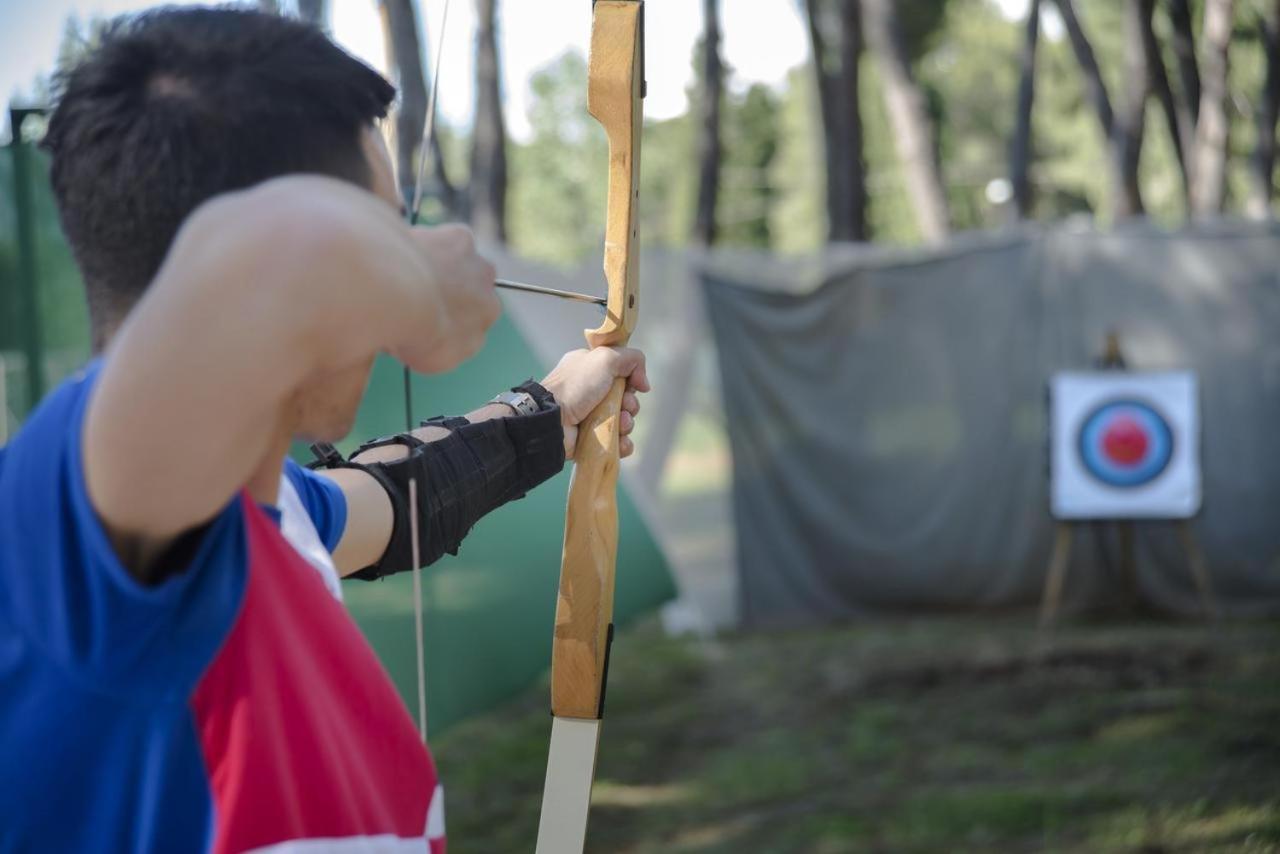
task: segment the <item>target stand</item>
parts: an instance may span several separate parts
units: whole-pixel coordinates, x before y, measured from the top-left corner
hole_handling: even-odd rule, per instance
[[[1136,564],[1134,558],[1134,525],[1139,521],[1171,521],[1187,558],[1205,617],[1212,619],[1217,615],[1206,561],[1188,522],[1200,509],[1198,390],[1193,373],[1145,373],[1124,371],[1114,342],[1109,342],[1106,370],[1090,372],[1062,372],[1053,377],[1050,388],[1050,485],[1052,514],[1056,521],[1054,544],[1041,599],[1040,628],[1047,631],[1058,613],[1077,526],[1110,523],[1118,525],[1122,581],[1131,596],[1136,596]]]

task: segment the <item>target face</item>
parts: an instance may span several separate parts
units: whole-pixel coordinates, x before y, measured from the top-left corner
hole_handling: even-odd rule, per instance
[[[1168,421],[1152,406],[1138,400],[1122,400],[1102,404],[1087,415],[1079,432],[1079,452],[1082,464],[1088,473],[1104,484],[1118,488],[1134,488],[1150,483],[1166,470],[1173,456],[1173,433]]]
[[[1134,373],[1118,371],[1060,373],[1051,382],[1051,508],[1056,519],[1188,518],[1197,512],[1200,505],[1198,394],[1194,375],[1187,373]]]

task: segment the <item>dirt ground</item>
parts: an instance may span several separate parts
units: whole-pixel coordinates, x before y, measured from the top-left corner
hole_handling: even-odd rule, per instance
[[[1039,643],[1029,618],[972,618],[874,622],[855,627],[698,640],[664,638],[653,624],[622,633],[616,643],[588,847],[592,852],[815,852],[1056,851],[1101,852],[1280,851],[1280,622],[1227,624],[1212,630],[1192,623],[1116,623],[1063,626],[1048,646]],[[532,851],[550,727],[544,684],[493,715],[451,729],[435,746],[447,793],[451,853]]]

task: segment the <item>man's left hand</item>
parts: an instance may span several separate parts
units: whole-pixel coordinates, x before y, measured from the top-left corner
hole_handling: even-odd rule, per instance
[[[625,378],[627,382],[622,401],[620,420],[620,456],[626,458],[634,452],[634,445],[629,436],[633,430],[640,407],[637,394],[650,391],[650,386],[645,369],[645,357],[641,351],[630,348],[599,347],[591,350],[581,349],[568,352],[541,384],[552,393],[561,408],[566,459],[573,459],[579,425],[607,395],[615,378]]]

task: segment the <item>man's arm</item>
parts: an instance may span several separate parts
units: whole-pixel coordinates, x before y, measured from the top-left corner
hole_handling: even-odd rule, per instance
[[[338,181],[316,177],[290,177],[216,199],[196,211],[182,228],[159,274],[112,342],[88,412],[82,441],[89,497],[125,565],[144,583],[153,580],[156,561],[178,536],[209,521],[237,491],[251,484],[263,463],[290,434],[293,415],[291,404],[299,388],[313,378],[366,366],[379,350],[389,350],[419,370],[447,370],[478,347],[497,307],[451,299],[447,278],[458,270],[435,269],[421,239],[375,196]]]
[[[649,390],[643,354],[631,349],[599,348],[593,351],[579,350],[568,353],[541,384],[555,397],[560,410],[562,437],[566,459],[572,459],[579,423],[607,393],[615,377],[628,378],[620,427],[622,456],[629,456],[634,450],[630,437],[640,408],[637,393]],[[391,496],[375,478],[360,469],[340,468],[322,472],[342,489],[347,504],[346,525],[333,555],[339,571],[344,577],[382,560],[392,535],[394,514]],[[371,449],[352,458],[353,462],[364,464],[404,459],[410,452],[404,445],[394,444]],[[510,406],[490,403],[468,414],[465,419],[473,424],[494,419],[518,417]],[[450,435],[449,429],[431,425],[417,429],[411,435],[428,444],[439,441]]]
[[[393,511],[391,498],[381,484],[365,471],[354,468],[339,468],[318,472],[340,486],[346,502],[346,526],[332,556],[341,576],[346,576],[378,562],[382,557],[391,539],[393,526]],[[352,458],[352,462],[364,464],[392,461],[406,456],[409,450],[402,445],[390,445],[368,450]],[[511,408],[502,404],[488,404],[464,416],[468,422],[474,423],[513,416]],[[452,432],[440,426],[431,425],[411,431],[414,437],[427,444],[444,439]]]

